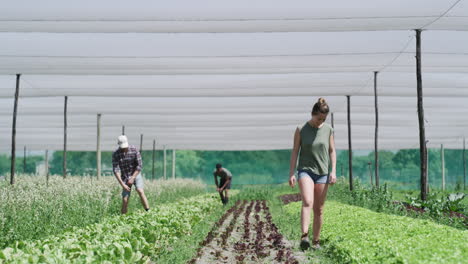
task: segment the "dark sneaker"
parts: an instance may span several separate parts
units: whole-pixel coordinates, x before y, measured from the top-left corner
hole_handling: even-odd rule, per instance
[[[301,238],[300,247],[302,250],[306,250],[310,248],[310,242],[308,236],[308,234],[303,234]]]

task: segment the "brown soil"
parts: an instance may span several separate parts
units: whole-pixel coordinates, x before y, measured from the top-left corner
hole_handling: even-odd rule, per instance
[[[288,203],[301,201],[301,197],[299,193],[295,193],[297,194],[289,194],[283,195],[279,197],[282,201],[284,204],[288,204]]]
[[[278,263],[302,263],[306,262],[306,256],[301,252],[295,252],[291,249],[296,247],[296,245],[284,238],[279,232],[276,226],[272,221],[271,215],[265,201],[255,200],[257,201],[245,201],[237,203],[223,215],[201,244],[196,257],[189,261],[189,263]]]

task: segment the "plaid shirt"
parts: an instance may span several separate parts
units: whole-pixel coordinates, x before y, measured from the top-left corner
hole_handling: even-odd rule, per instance
[[[142,161],[140,153],[134,145],[130,145],[126,153],[119,148],[113,153],[112,157],[112,161],[113,169],[114,173],[121,173],[121,179],[125,182],[132,176],[135,171],[142,171]]]

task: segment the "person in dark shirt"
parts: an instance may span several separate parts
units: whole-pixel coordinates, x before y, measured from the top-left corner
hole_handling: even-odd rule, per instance
[[[113,172],[119,183],[123,187],[122,196],[122,206],[121,213],[126,215],[132,185],[135,185],[136,190],[140,197],[143,207],[148,212],[149,208],[148,202],[143,189],[143,177],[141,176],[142,166],[142,161],[140,152],[133,145],[129,145],[127,137],[124,135],[118,136],[118,142],[119,148],[113,153],[112,158]]]
[[[231,172],[225,168],[224,169],[220,163],[218,163],[217,165],[216,163],[216,168],[213,173],[216,186],[217,190],[220,194],[221,200],[224,205],[227,204],[229,199],[228,194],[228,190],[231,188],[232,176]],[[220,181],[218,185],[218,177],[220,177]]]

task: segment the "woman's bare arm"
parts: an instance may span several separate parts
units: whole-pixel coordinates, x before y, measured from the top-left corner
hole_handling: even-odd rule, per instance
[[[292,150],[290,162],[290,166],[289,177],[290,177],[289,182],[292,188],[295,184],[295,180],[294,173],[296,168],[297,160],[301,142],[300,133],[300,129],[298,128],[297,127],[294,136],[293,148]]]

